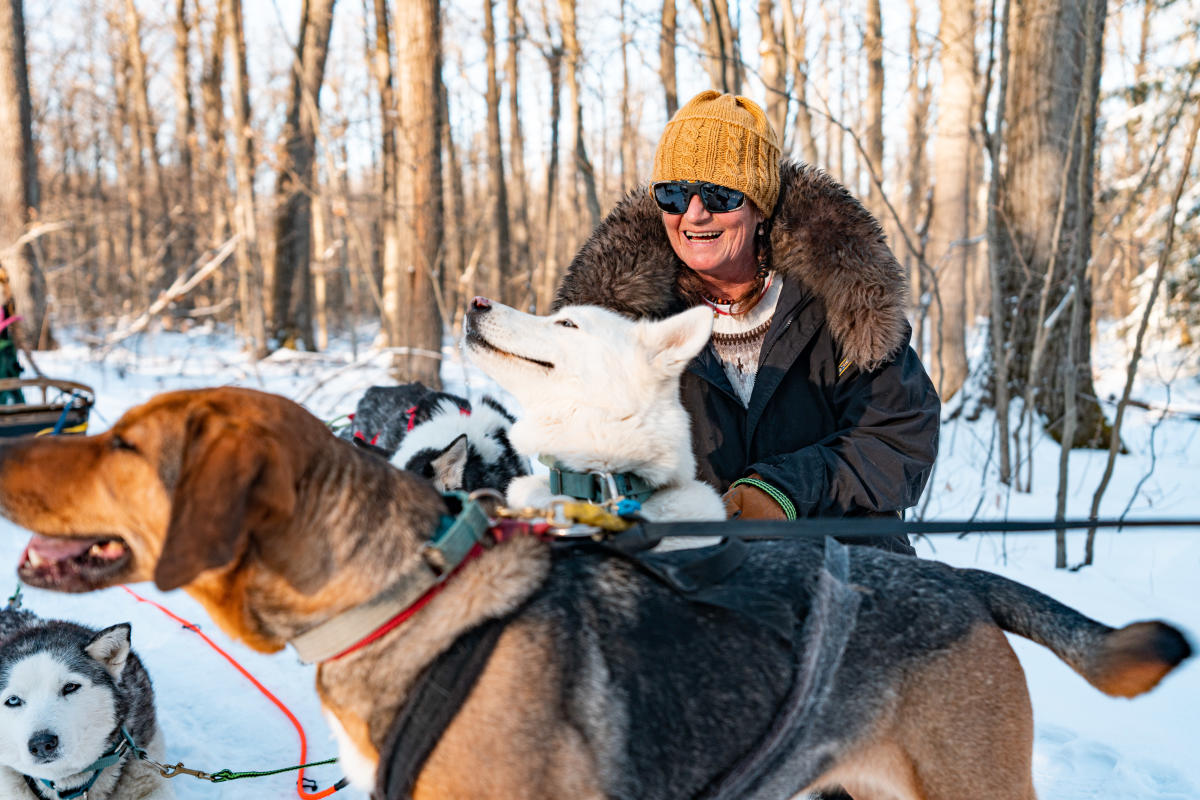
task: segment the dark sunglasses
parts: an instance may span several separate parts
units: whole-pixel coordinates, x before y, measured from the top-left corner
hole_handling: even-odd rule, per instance
[[[740,191],[709,182],[683,181],[661,181],[653,184],[652,189],[655,200],[662,211],[669,214],[682,214],[686,212],[692,197],[698,193],[705,209],[711,213],[726,213],[736,210],[745,204],[745,194]]]

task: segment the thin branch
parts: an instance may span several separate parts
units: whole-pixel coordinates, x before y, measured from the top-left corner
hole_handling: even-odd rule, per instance
[[[1089,519],[1097,519],[1100,504],[1112,476],[1120,439],[1120,431],[1141,357],[1143,345],[1152,310],[1164,277],[1174,242],[1175,224],[1181,198],[1188,181],[1193,156],[1200,130],[1200,115],[1195,115],[1184,155],[1184,162],[1172,198],[1168,214],[1166,236],[1154,278],[1135,340],[1135,345],[1127,369],[1126,380],[1121,399],[1118,404],[1110,438],[1108,455],[1105,470],[1100,483],[1093,497]],[[1084,564],[1090,564],[1096,528],[1089,528],[1087,536],[1087,555]]]
[[[191,278],[185,279],[186,271],[180,273],[172,285],[162,292],[156,300],[129,325],[112,333],[104,339],[104,350],[109,350],[116,344],[145,329],[154,317],[171,303],[186,295],[207,278],[228,259],[235,249],[242,234],[236,234],[227,240],[213,257],[193,274]]]

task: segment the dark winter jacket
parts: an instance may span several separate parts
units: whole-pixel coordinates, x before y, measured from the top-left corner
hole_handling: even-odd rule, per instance
[[[937,451],[940,407],[938,396],[915,352],[909,346],[910,329],[904,314],[907,293],[906,276],[887,246],[877,221],[840,185],[818,169],[786,161],[781,167],[782,189],[770,229],[772,267],[785,281],[764,345],[748,409],[737,398],[714,351],[709,347],[692,362],[682,381],[682,399],[691,417],[699,477],[723,492],[735,480],[754,471],[789,495],[800,516],[851,516],[898,511],[915,505],[927,480]],[[637,317],[663,317],[687,305],[676,291],[676,277],[683,266],[668,242],[658,208],[645,191],[632,193],[609,214],[573,259],[556,298],[556,305],[597,304]]]

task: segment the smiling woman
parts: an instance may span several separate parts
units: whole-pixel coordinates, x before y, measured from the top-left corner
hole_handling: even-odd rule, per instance
[[[556,306],[598,304],[637,318],[661,318],[688,306],[707,306],[714,318],[712,338],[683,375],[681,395],[690,416],[699,477],[724,493],[730,515],[746,518],[893,515],[917,503],[937,451],[939,399],[909,342],[910,329],[905,317],[907,282],[873,217],[844,188],[813,166],[781,160],[779,139],[761,107],[745,97],[706,91],[691,99],[668,123],[657,146],[651,183],[644,194],[630,196],[610,213],[573,260],[556,298]],[[893,548],[911,553],[906,541],[896,540]]]

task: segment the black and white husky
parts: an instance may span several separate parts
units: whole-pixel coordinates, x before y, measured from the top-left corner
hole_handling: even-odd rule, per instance
[[[486,394],[475,404],[459,396],[430,389],[418,382],[391,387],[370,387],[359,402],[351,426],[342,436],[389,459],[398,468],[418,473],[432,482],[439,491],[491,488],[504,492],[514,477],[529,475],[528,461],[516,452],[509,440],[509,431],[516,419],[496,400]]]
[[[493,488],[504,492],[513,478],[530,474],[527,460],[518,454],[509,441],[508,433],[515,420],[496,400],[486,395],[477,403],[463,407],[456,398],[439,399],[427,418],[406,432],[391,460],[396,467],[420,474],[428,479],[441,491]]]
[[[120,624],[98,631],[74,623],[42,619],[11,606],[0,610],[0,798],[11,800],[167,800],[175,794],[155,768],[137,757],[125,740],[126,735],[156,761],[163,759],[163,741],[157,726],[151,682],[138,657],[130,650],[130,625]]]

